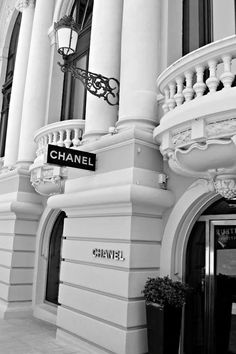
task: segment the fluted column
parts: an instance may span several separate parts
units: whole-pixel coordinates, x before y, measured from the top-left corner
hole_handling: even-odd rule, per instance
[[[18,151],[21,120],[25,84],[28,62],[29,52],[33,20],[34,14],[35,0],[17,0],[15,6],[17,10],[22,12],[22,17],[19,35],[16,59],[15,64],[14,73],[11,96],[10,106],[9,110],[7,134],[5,151],[4,166],[10,166],[15,164],[17,160]]]
[[[123,0],[94,0],[92,27],[90,48],[89,65],[89,70],[95,73],[101,74],[107,77],[112,77],[119,80],[120,66],[120,50],[121,30],[122,14]],[[114,126],[117,120],[117,116],[118,106],[111,106],[101,98],[99,98],[88,93],[87,100],[85,134],[83,138],[86,141],[96,140],[102,135],[108,133],[109,126]]]
[[[52,23],[54,3],[54,0],[37,0],[36,4],[29,57],[27,74],[26,78],[24,98],[23,103],[22,120],[20,136],[18,161],[21,165],[25,164],[27,165],[33,161],[35,156],[35,145],[33,140],[34,132],[45,124],[45,115],[47,103],[48,82],[50,63],[50,53],[51,55],[50,41],[48,35],[48,31]]]
[[[146,0],[124,0],[122,34],[121,63],[121,78],[120,101],[118,129],[123,129],[131,127],[139,127],[143,129],[151,131],[156,124],[157,120],[156,83],[159,70],[160,56],[160,33],[161,11],[160,12],[161,1],[157,0],[148,0],[148,5]]]

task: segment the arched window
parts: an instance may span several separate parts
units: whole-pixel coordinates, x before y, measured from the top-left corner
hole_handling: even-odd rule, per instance
[[[7,130],[8,116],[10,101],[12,85],[14,71],[15,61],[17,49],[18,39],[19,33],[22,14],[19,13],[16,20],[11,37],[9,48],[7,66],[5,81],[2,88],[2,94],[3,96],[1,112],[0,131],[0,157],[3,157],[5,152],[5,146],[6,136]]]
[[[81,30],[79,35],[76,52],[67,59],[68,62],[73,62],[76,66],[86,70],[88,69],[89,49],[90,41],[91,25],[93,4],[93,0],[76,0],[73,5],[71,12],[75,21],[79,24]],[[76,119],[85,119],[86,105],[86,91],[83,85],[80,81],[73,78],[70,72],[64,73],[64,81],[62,103],[61,116],[61,120]]]
[[[211,42],[212,40],[212,0],[183,0],[183,55],[184,55],[194,50]]]

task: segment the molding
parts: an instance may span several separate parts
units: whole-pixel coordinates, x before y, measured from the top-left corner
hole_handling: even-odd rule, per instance
[[[41,204],[37,204],[33,203],[16,201],[11,201],[13,202],[8,202],[0,203],[0,212],[1,214],[6,213],[14,213],[18,216],[27,216],[27,219],[31,220],[32,216],[33,216],[37,218],[41,215],[43,211],[43,207]]]
[[[136,139],[150,144],[152,147],[156,146],[156,144],[153,140],[153,136],[152,131],[146,131],[142,129],[135,127],[134,127],[120,131],[116,134],[112,135],[108,134],[102,137],[98,140],[93,142],[88,142],[84,144],[83,145],[83,141],[80,147],[81,150],[88,151],[97,151],[106,148],[112,149],[114,145],[119,144],[125,144],[127,141]]]
[[[161,275],[170,275],[171,277],[175,276],[180,279],[184,277],[184,264],[186,248],[189,235],[195,222],[209,204],[220,198],[220,196],[211,191],[211,185],[209,185],[207,181],[202,180],[198,180],[191,185],[181,197],[175,205],[171,212],[163,233],[160,264],[160,271]]]
[[[154,214],[159,215],[174,204],[174,195],[171,191],[149,187],[140,185],[128,184],[129,185],[115,186],[90,190],[71,193],[66,193],[62,195],[57,195],[53,196],[48,199],[48,204],[50,208],[72,209],[86,211],[91,209],[95,209],[101,213],[106,211],[113,212],[115,210],[121,215],[122,215],[129,210],[129,212],[136,213]]]

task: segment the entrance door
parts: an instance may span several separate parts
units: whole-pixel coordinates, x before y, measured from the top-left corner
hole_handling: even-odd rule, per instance
[[[47,277],[46,292],[45,300],[54,304],[58,304],[59,279],[60,262],[61,252],[61,242],[63,233],[63,229],[65,214],[64,212],[61,212],[57,218],[54,225],[52,230],[49,244],[48,261]]]
[[[194,289],[186,304],[185,313],[184,347],[182,353],[189,354],[236,354],[236,220],[215,220],[205,217],[205,221],[200,221],[196,223],[192,231],[187,249],[186,260],[186,280]]]

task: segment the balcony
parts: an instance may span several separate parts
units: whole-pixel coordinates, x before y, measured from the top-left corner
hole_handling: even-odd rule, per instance
[[[222,176],[236,175],[236,86],[235,74],[236,70],[236,36],[231,36],[205,46],[184,56],[169,67],[157,78],[158,89],[164,98],[163,111],[164,113],[160,121],[160,125],[154,130],[154,138],[160,146],[160,150],[172,169],[178,174],[215,180],[218,179],[222,180]]]
[[[48,144],[56,145],[62,147],[76,149],[80,146],[82,137],[84,133],[85,121],[77,119],[79,120],[69,120],[50,124],[38,130],[34,137],[35,142],[37,146],[36,151],[36,158],[30,168],[31,176],[31,182],[36,191],[40,194],[46,196],[61,193],[63,192],[64,182],[67,177],[67,168],[59,166],[47,164],[46,161]]]

